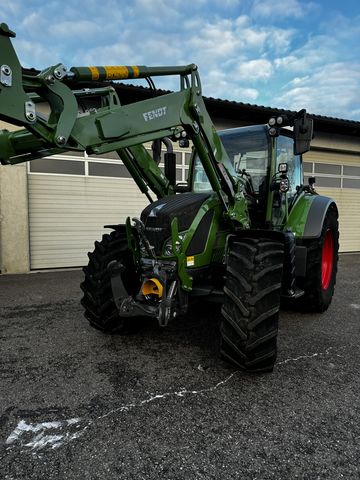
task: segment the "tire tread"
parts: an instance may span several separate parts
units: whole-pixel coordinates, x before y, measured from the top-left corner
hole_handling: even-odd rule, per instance
[[[221,341],[221,352],[224,358],[239,367],[253,372],[272,371],[276,359],[278,319],[280,304],[280,295],[284,248],[282,243],[269,238],[239,238],[230,244],[228,254],[228,261],[224,291],[224,303],[222,308]]]

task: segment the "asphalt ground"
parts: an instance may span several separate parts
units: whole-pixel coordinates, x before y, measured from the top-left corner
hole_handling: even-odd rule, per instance
[[[150,321],[143,323],[137,333],[129,336],[105,335],[89,327],[82,315],[79,284],[82,276],[80,271],[52,272],[0,277],[0,478],[5,480],[100,479],[354,479],[360,478],[360,352],[360,255],[341,256],[335,297],[329,310],[321,316],[282,311],[278,342],[278,362],[272,374],[251,375],[236,370],[219,359],[219,312],[214,308],[199,309],[185,319],[177,319],[165,330]]]

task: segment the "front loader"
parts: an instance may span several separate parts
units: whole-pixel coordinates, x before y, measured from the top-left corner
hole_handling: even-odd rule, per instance
[[[155,318],[163,328],[176,316],[186,314],[192,299],[222,301],[221,351],[224,358],[239,367],[251,371],[272,371],[276,359],[278,318],[281,299],[296,308],[320,312],[327,310],[332,298],[336,277],[338,253],[338,211],[333,199],[317,195],[312,181],[304,185],[301,154],[309,150],[313,132],[313,123],[304,110],[294,114],[274,116],[267,125],[245,127],[216,132],[204,105],[199,74],[196,65],[167,67],[123,66],[73,67],[68,70],[60,63],[32,75],[22,70],[10,40],[15,34],[4,24],[0,25],[0,119],[23,128],[14,132],[0,131],[0,160],[2,164],[14,164],[67,151],[84,151],[92,155],[116,151],[139,188],[150,202],[138,218],[128,219],[125,224],[106,225],[111,231],[96,243],[84,272],[82,306],[91,325],[105,332],[125,332],[137,316]],[[127,105],[121,105],[113,81],[143,77],[152,86],[151,76],[170,75],[179,77],[179,91]],[[193,145],[188,182],[176,184],[176,160],[172,145]],[[165,172],[158,165],[163,151]],[[144,146],[152,142],[152,155]],[[48,115],[39,106],[48,105]]]

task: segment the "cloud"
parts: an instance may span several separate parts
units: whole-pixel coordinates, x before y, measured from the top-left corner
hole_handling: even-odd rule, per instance
[[[359,106],[360,64],[338,62],[328,64],[302,78],[296,77],[285,87],[286,91],[277,97],[276,100],[280,107],[294,109],[306,108],[313,113],[344,118],[358,118]]]
[[[46,21],[39,12],[34,11],[29,14],[29,15],[25,16],[22,22],[22,27],[28,30],[38,31],[40,26],[42,30],[44,26],[48,26]]]
[[[32,68],[30,67],[41,68],[54,64],[54,56],[52,52],[44,45],[40,43],[27,41],[28,40],[15,39],[14,44],[16,45],[16,49],[20,63],[24,67]]]
[[[19,0],[2,0],[1,5],[1,14],[5,16],[10,15],[8,16],[16,15],[20,13],[22,8],[21,1]],[[2,17],[1,22],[5,21],[4,17],[3,19]],[[10,29],[12,29],[13,28],[9,25]]]
[[[260,51],[263,51],[264,47],[269,36],[269,32],[264,31],[264,30],[251,27],[247,27],[239,32],[242,44],[242,48]]]
[[[245,103],[255,103],[259,96],[259,93],[257,89],[249,87],[242,87],[237,83],[232,82],[228,81],[213,84],[206,82],[205,86],[206,88],[206,96],[215,98],[228,99]]]
[[[124,43],[117,43],[115,44],[81,50],[74,55],[72,63],[75,65],[110,65],[133,64],[140,64],[144,62],[140,55],[136,55],[131,46]]]
[[[227,90],[223,89],[223,98],[232,98],[233,100],[245,103],[254,103],[258,99],[259,95],[259,91],[255,88],[251,88],[239,87],[238,85],[230,84]]]
[[[165,0],[135,0],[132,4],[127,13],[140,20],[140,17],[146,20],[148,28],[154,25],[162,29],[166,28],[167,25],[175,25],[183,19],[183,14],[182,9],[183,3],[179,0],[173,0],[169,2]]]
[[[287,108],[300,108],[305,106],[314,113],[345,118],[359,119],[360,91],[360,65],[358,56],[360,37],[360,24],[342,16],[336,16],[338,23],[336,27],[333,18],[328,22],[324,21],[320,26],[317,34],[313,34],[302,44],[282,56],[277,56],[274,60],[274,78],[278,80],[277,85],[284,93],[274,95],[272,102],[279,102],[279,106]]]
[[[221,9],[234,9],[240,7],[241,3],[241,0],[213,0],[213,4],[217,7]]]
[[[236,73],[237,78],[241,80],[244,79],[258,80],[259,79],[267,79],[271,77],[273,70],[272,64],[269,60],[263,59],[258,59],[256,60],[251,60],[247,62],[242,62],[238,67]]]
[[[280,19],[292,17],[297,19],[303,17],[307,14],[315,7],[315,4],[311,2],[303,2],[301,3],[297,0],[255,0],[252,9],[252,13],[254,17],[262,17],[271,18],[272,21],[275,22]]]
[[[289,82],[284,88],[289,87],[295,87],[303,85],[306,82],[310,79],[310,76],[308,74],[307,76],[301,77],[296,77]]]
[[[202,79],[204,95],[210,97],[228,99],[245,102],[255,102],[259,95],[258,89],[251,87],[242,86],[235,75],[229,76],[224,72],[213,69]]]
[[[296,63],[298,59],[295,55],[291,55],[280,58],[275,58],[273,63],[276,68],[289,68],[289,65],[292,65]]]
[[[75,41],[79,38],[87,38],[91,35],[98,35],[103,31],[102,26],[93,21],[85,20],[74,20],[72,21],[66,21],[58,22],[52,25],[51,29],[52,35],[57,36],[63,39],[71,37],[71,41]]]

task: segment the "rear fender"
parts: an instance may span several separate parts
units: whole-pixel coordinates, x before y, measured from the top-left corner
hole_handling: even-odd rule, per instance
[[[321,234],[324,221],[327,212],[329,208],[334,208],[338,216],[338,210],[335,201],[329,197],[317,195],[303,195],[296,203],[289,216],[285,230],[290,229],[295,234],[296,242],[296,277],[306,277],[307,253],[307,248],[303,241],[319,238]]]
[[[328,197],[317,195],[302,195],[291,210],[286,226],[285,226],[284,230],[290,229],[295,234],[297,241],[300,240],[313,239],[318,238],[321,234],[323,223],[327,212],[330,207],[335,208],[337,215],[338,212],[336,204],[334,200]]]

